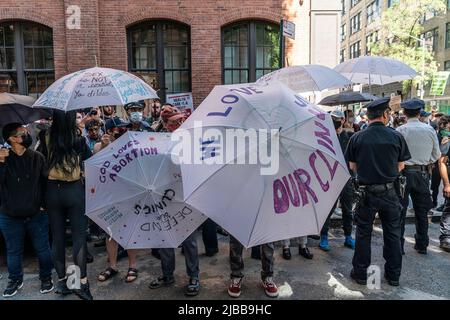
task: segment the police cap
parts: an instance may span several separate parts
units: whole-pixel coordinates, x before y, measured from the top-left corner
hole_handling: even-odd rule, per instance
[[[420,99],[414,98],[413,99],[407,100],[401,103],[401,107],[408,110],[413,110],[424,109],[425,105],[424,101]]]
[[[390,98],[386,97],[384,98],[380,98],[373,101],[369,103],[364,107],[366,107],[368,111],[380,110],[384,110],[389,108],[389,106]]]

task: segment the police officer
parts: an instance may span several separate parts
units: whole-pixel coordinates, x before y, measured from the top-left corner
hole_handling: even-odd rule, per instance
[[[143,121],[143,111],[145,107],[145,103],[142,99],[141,101],[133,102],[124,105],[124,109],[126,110],[128,118],[130,124],[128,128],[131,131],[151,131],[150,125],[147,122]]]
[[[419,120],[420,113],[425,106],[424,101],[419,99],[414,98],[403,102],[401,106],[407,119],[407,123],[397,128],[397,130],[405,139],[411,154],[411,159],[405,161],[405,167],[402,174],[406,177],[406,186],[404,194],[402,196],[402,237],[401,241],[402,245],[402,252],[404,255],[404,236],[406,215],[410,195],[412,200],[415,213],[416,234],[415,235],[415,248],[419,254],[426,254],[429,242],[428,233],[428,219],[427,215],[433,204],[429,187],[431,167],[431,165],[439,159],[441,154],[437,137],[433,128]]]
[[[383,254],[386,261],[385,266],[385,277],[389,284],[398,287],[402,264],[401,243],[401,206],[397,191],[395,187],[400,172],[404,166],[404,162],[411,157],[406,143],[402,135],[387,126],[390,118],[389,98],[381,98],[367,104],[367,114],[369,121],[369,125],[365,130],[357,132],[351,137],[346,152],[346,158],[352,171],[356,172],[362,194],[355,214],[356,234],[356,241],[351,276],[358,284],[367,285],[367,269],[371,263],[371,237],[375,216],[378,211],[382,224],[384,241]]]

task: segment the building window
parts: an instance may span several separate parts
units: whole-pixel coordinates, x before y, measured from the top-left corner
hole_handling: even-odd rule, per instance
[[[53,39],[52,30],[45,26],[36,23],[28,22],[8,22],[0,24],[0,92],[5,92],[29,95],[37,97],[45,91],[55,80],[53,50]]]
[[[346,36],[346,24],[342,24],[344,25],[341,25],[341,42],[345,40]]]
[[[345,60],[345,49],[341,49],[343,50],[340,50],[340,63],[344,62]]]
[[[373,45],[379,41],[378,35],[378,31],[376,31],[366,36],[366,55],[370,55]]]
[[[450,71],[450,60],[448,60],[444,62],[444,71]]]
[[[350,46],[350,59],[358,58],[359,57],[361,52],[360,51],[360,41],[358,41],[356,42]]]
[[[425,43],[428,49],[431,45],[432,49],[432,51],[436,52],[438,48],[438,41],[439,37],[438,28],[435,28],[435,29],[428,31],[421,35],[422,40],[423,38],[425,39]],[[421,45],[420,41],[419,43],[419,47]]]
[[[222,31],[222,64],[223,70],[222,75],[224,84],[229,84],[253,82],[265,74],[272,72],[280,67],[279,44],[280,29],[278,25],[265,22],[252,21],[248,22],[240,23],[225,27]]]
[[[190,45],[190,31],[189,27],[175,22],[163,21],[148,21],[132,27],[128,29],[129,70],[139,75],[158,92],[159,97],[164,101],[167,94],[187,92],[191,91]]]
[[[399,0],[388,0],[388,8],[392,7],[391,6],[399,4]]]
[[[359,0],[351,0],[351,7],[353,7],[359,3],[361,1]]]
[[[350,19],[350,34],[353,34],[359,31],[360,29],[360,20],[361,12],[360,12],[354,16]]]
[[[346,7],[346,1],[348,0],[341,0],[342,10],[341,14],[344,15],[345,15],[347,10]]]
[[[367,5],[366,18],[366,23],[367,25],[371,23],[377,19],[380,15],[380,11],[379,0],[375,0],[377,1],[373,1],[368,7]]]
[[[446,29],[445,44],[445,48],[450,48],[450,23],[447,23],[446,25]]]

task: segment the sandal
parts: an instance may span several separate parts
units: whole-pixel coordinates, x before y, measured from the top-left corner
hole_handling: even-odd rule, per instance
[[[194,278],[190,278],[189,283],[185,288],[185,292],[184,292],[186,296],[195,296],[199,294],[200,287],[200,283],[198,279]]]
[[[173,277],[169,277],[161,276],[149,283],[149,288],[151,289],[155,289],[159,288],[163,286],[167,287],[174,283],[175,281]]]
[[[118,271],[110,267],[108,267],[105,271],[101,272],[98,277],[98,281],[103,282],[107,281],[108,280],[118,274]]]
[[[134,268],[129,268],[127,274],[125,281],[128,283],[134,282],[137,279],[138,275],[138,270]],[[130,279],[131,277],[131,281]]]

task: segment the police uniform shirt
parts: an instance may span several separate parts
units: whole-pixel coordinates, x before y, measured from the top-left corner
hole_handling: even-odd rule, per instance
[[[400,132],[405,139],[412,158],[404,163],[407,165],[427,165],[436,162],[440,157],[439,143],[434,129],[430,126],[421,122],[416,118],[409,119],[407,123],[397,128],[397,131]]]
[[[365,185],[376,184],[383,184],[395,181],[399,174],[398,169],[398,163],[403,162],[411,158],[406,142],[402,135],[391,128],[387,127],[381,122],[374,122],[369,125],[367,129],[355,133],[351,138],[345,154],[346,160],[357,164],[357,173],[360,183]]]

